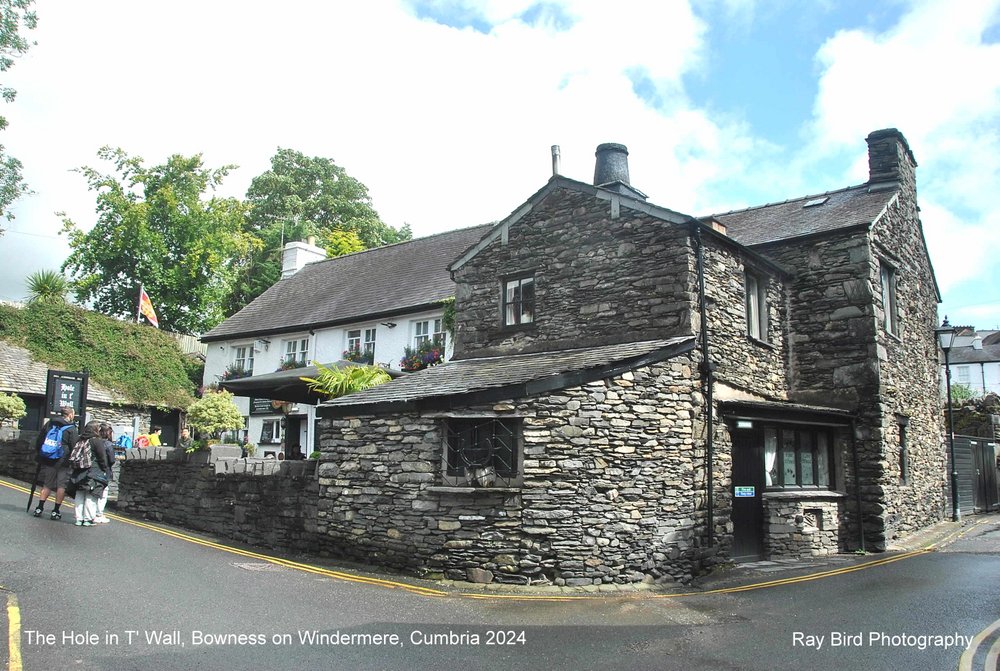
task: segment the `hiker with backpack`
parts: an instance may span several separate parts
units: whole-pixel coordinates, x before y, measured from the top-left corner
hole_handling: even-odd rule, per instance
[[[93,526],[98,513],[98,500],[104,493],[109,481],[107,473],[111,468],[107,458],[107,442],[100,434],[101,422],[91,421],[83,428],[69,458],[73,471],[70,477],[70,485],[75,488],[75,510],[77,526]]]
[[[97,499],[97,508],[94,523],[99,524],[109,523],[110,521],[104,514],[105,509],[109,496],[110,484],[113,480],[114,475],[112,469],[116,460],[116,444],[113,440],[113,429],[111,425],[106,423],[100,423],[99,436],[104,447],[107,465],[105,472],[107,479],[107,486],[104,487],[103,492]]]
[[[36,518],[43,514],[45,504],[50,493],[54,490],[56,494],[55,504],[49,519],[56,520],[61,519],[60,507],[64,499],[71,472],[69,461],[70,454],[77,441],[78,433],[75,423],[75,409],[69,406],[65,406],[60,409],[60,416],[48,421],[40,433],[36,446],[37,460],[39,465],[38,478],[43,486],[39,496],[39,501],[33,513]]]

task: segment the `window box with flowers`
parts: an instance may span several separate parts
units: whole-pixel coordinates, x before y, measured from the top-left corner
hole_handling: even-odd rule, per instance
[[[400,361],[401,369],[406,372],[413,372],[442,363],[444,360],[444,345],[434,340],[425,340],[415,347],[406,346],[404,349],[404,356]]]
[[[252,376],[252,371],[245,368],[238,364],[232,364],[226,368],[226,369],[221,376],[221,381],[231,381]]]
[[[285,359],[279,366],[276,372],[291,370],[299,368],[307,367],[307,362],[301,360],[293,359]]]
[[[343,351],[341,358],[346,361],[368,365],[373,365],[374,361],[374,354],[373,350],[348,349]]]

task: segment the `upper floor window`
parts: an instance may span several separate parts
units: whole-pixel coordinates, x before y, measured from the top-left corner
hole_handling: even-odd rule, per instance
[[[768,341],[768,319],[767,278],[750,273],[746,273],[745,277],[746,287],[746,309],[747,331],[749,336],[755,339],[766,342]]]
[[[520,483],[521,445],[519,420],[510,418],[471,418],[467,419],[447,419],[444,423],[444,481],[448,484],[479,487],[514,486]]]
[[[438,319],[419,321],[414,323],[414,347],[418,347],[425,342],[432,341],[443,348],[446,343],[446,336],[443,326],[443,320],[439,318]]]
[[[535,307],[535,300],[534,279],[533,275],[504,280],[503,301],[503,322],[505,326],[531,323],[534,319]]]
[[[304,365],[308,363],[310,338],[306,337],[286,341],[282,359],[282,364],[300,364]]]
[[[344,354],[344,358],[350,361],[365,363],[372,366],[374,359],[374,355],[376,332],[375,328],[368,329],[355,329],[347,331],[347,348]]]
[[[347,349],[349,352],[360,353],[361,349],[361,329],[349,330],[347,333]]]
[[[899,325],[897,303],[897,281],[896,270],[884,262],[880,263],[880,277],[883,313],[884,311],[883,322],[886,331],[894,335],[899,335]]]
[[[962,365],[964,366],[957,366],[954,368],[955,378],[955,383],[962,385],[969,386],[971,379],[969,366]]]
[[[253,371],[254,359],[254,349],[252,344],[240,345],[234,348],[233,369],[244,371],[247,375],[251,375]]]
[[[833,465],[833,441],[828,431],[781,427],[766,427],[764,433],[765,479],[767,488],[813,488],[830,489],[834,488]]]

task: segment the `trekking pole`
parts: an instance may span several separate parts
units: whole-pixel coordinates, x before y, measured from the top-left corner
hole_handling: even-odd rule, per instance
[[[32,500],[34,496],[41,467],[41,462],[38,462],[35,474],[33,478],[28,501],[26,512],[30,512],[31,508]]]

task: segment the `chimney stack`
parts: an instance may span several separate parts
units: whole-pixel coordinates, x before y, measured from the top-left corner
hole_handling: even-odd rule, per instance
[[[869,184],[873,191],[880,187],[891,188],[903,183],[907,183],[915,187],[915,170],[917,164],[904,136],[895,127],[872,132],[866,139],[869,149]]]
[[[282,256],[282,279],[292,276],[307,264],[325,259],[327,255],[325,250],[315,245],[315,236],[309,236],[308,241],[300,241],[290,242],[285,245]]]
[[[551,145],[552,167],[552,175],[557,177],[560,173],[560,160],[561,156],[560,151],[560,145]]]
[[[625,145],[614,143],[604,143],[597,146],[594,180],[594,185],[603,188],[634,198],[645,200],[647,196],[630,185],[630,181],[628,165],[628,151]]]

